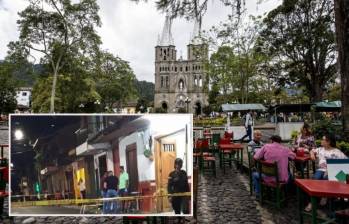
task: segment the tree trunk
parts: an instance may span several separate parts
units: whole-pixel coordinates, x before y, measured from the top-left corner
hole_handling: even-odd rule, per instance
[[[54,69],[53,79],[51,92],[50,107],[50,113],[54,113],[54,107],[55,95],[56,89],[57,77],[57,73],[58,73],[57,69]]]
[[[323,91],[322,87],[317,79],[315,79],[313,83],[312,89],[313,88],[311,96],[311,101],[312,103],[319,102],[323,100],[323,95],[324,91]]]
[[[341,83],[342,91],[341,95],[342,105],[342,116],[344,137],[349,141],[349,0],[334,0],[335,6],[335,17],[336,35],[337,41],[338,55],[339,69],[341,77]]]

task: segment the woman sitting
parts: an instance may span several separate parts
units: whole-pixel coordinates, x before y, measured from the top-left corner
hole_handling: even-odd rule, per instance
[[[313,148],[315,148],[315,140],[310,129],[310,126],[306,123],[304,123],[303,128],[302,126],[301,131],[297,138],[295,140],[294,144],[296,148],[304,148],[305,151],[308,152]]]
[[[327,167],[327,159],[345,159],[348,157],[342,152],[336,148],[336,141],[334,136],[333,135],[325,134],[322,139],[321,143],[321,147],[314,149],[310,152],[311,159],[315,161],[317,158],[318,160],[318,168],[315,172],[313,176],[313,179],[318,180],[327,180],[328,178]],[[322,206],[326,204],[326,198],[322,198],[320,202]],[[309,203],[305,210],[310,212],[312,208],[310,203]]]

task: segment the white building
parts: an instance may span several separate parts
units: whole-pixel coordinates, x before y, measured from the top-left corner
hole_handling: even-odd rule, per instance
[[[29,108],[30,107],[31,97],[32,88],[30,87],[21,87],[16,91],[16,95],[17,105],[20,106],[24,106]]]

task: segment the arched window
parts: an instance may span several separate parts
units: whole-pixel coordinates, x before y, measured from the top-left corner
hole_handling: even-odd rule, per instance
[[[179,84],[179,89],[182,90],[184,89],[184,82],[181,78],[179,82],[178,86]]]
[[[200,75],[199,80],[199,86],[202,87],[202,77]]]
[[[165,86],[164,85],[163,75],[162,77],[161,75],[161,87]]]
[[[186,66],[185,70],[188,71],[188,66]]]
[[[175,67],[175,72],[177,72],[177,67]]]
[[[198,84],[197,76],[195,74],[194,79],[194,86],[197,86]]]
[[[169,78],[170,77],[166,76],[166,87],[170,86],[169,85]]]

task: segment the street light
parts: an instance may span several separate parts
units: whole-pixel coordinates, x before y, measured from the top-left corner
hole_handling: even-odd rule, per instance
[[[189,113],[189,104],[191,101],[192,100],[188,97],[187,96],[184,102],[187,104],[187,113]]]
[[[15,132],[15,139],[18,140],[22,140],[24,135],[23,136],[23,132],[19,129],[18,128]]]

